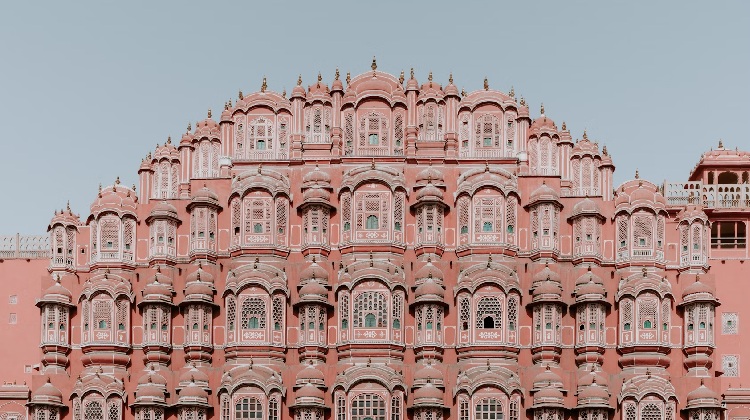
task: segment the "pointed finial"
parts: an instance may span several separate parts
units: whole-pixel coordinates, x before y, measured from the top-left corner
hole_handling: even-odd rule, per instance
[[[211,119],[210,118],[212,117],[212,112],[210,108],[209,108],[207,112],[207,118]]]
[[[100,182],[98,189],[98,196],[101,197],[102,193],[102,185]]]
[[[431,70],[428,75],[428,81],[431,82],[433,81],[433,74]]]
[[[374,72],[377,68],[377,65],[376,58],[377,57],[373,56],[372,65],[371,63],[371,68]]]
[[[339,80],[340,76],[340,73],[338,68],[336,68],[335,75],[335,80]]]
[[[526,106],[526,102],[524,97],[522,96],[520,100],[520,105],[522,106]]]
[[[545,115],[545,110],[544,105],[545,104],[541,103],[540,108],[541,115]]]
[[[192,126],[190,122],[189,122],[187,126],[187,132],[190,133],[188,132],[192,131]]]
[[[70,212],[71,210],[69,201],[68,199],[66,206],[67,211]]]
[[[302,85],[302,81],[301,74],[298,75],[297,86],[301,86]]]
[[[405,77],[404,75],[404,71],[402,70],[399,77],[399,83],[402,84],[404,83]]]
[[[115,181],[115,184],[118,185],[120,184],[120,178],[118,175]]]
[[[635,174],[635,179],[639,179],[639,171],[640,170],[636,169]]]
[[[410,68],[410,79],[414,79],[415,78],[414,75],[414,68],[412,68],[414,67]]]
[[[320,72],[318,73],[318,77],[317,79],[318,83],[322,82],[322,76]]]
[[[566,123],[564,120],[562,123],[562,129],[563,131],[567,131],[567,128]]]
[[[228,102],[229,109],[230,107],[231,109],[233,105],[231,97]]]
[[[586,140],[588,140],[587,132],[585,128],[583,134],[583,139]]]
[[[267,88],[267,80],[265,76],[264,75],[262,82],[261,88],[261,92],[265,92]]]
[[[608,154],[607,147],[605,144],[602,151],[603,155],[607,156]]]
[[[489,90],[489,84],[488,79],[486,76],[484,79],[484,90]]]
[[[349,85],[351,81],[351,79],[350,72],[347,72],[346,81],[347,85]]]
[[[453,72],[449,73],[449,84],[453,84],[453,82],[454,82],[452,73]]]
[[[466,97],[467,94],[464,88],[462,88],[461,95],[462,97]]]
[[[512,99],[513,98],[515,97],[515,93],[514,88],[515,87],[511,86],[511,91],[510,89],[509,95]]]
[[[724,148],[722,139],[719,139],[718,147],[719,149],[723,149]]]
[[[287,92],[286,91],[285,86],[282,92],[282,97],[286,99]]]
[[[244,97],[243,93],[241,89],[239,89],[238,94],[238,99],[243,101]]]

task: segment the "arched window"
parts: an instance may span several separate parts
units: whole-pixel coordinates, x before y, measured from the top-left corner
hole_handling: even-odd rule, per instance
[[[259,400],[255,398],[250,397],[248,398],[243,398],[237,401],[235,407],[235,420],[258,419],[263,419],[263,409],[262,405]]]
[[[478,401],[475,406],[475,420],[503,420],[504,418],[503,406],[502,401],[494,398],[487,398]]]
[[[369,327],[383,328],[387,326],[388,307],[384,293],[376,291],[366,291],[357,295],[354,301],[354,328]]]
[[[266,303],[260,297],[251,297],[246,299],[242,302],[241,317],[241,324],[243,329],[264,329],[266,326]]]
[[[351,411],[351,416],[350,420],[386,420],[386,403],[379,395],[375,394],[366,393],[359,395],[352,400]]]
[[[378,221],[378,217],[374,215],[369,215],[368,217],[367,215],[366,225],[366,229],[378,229],[379,226]]]
[[[497,328],[502,328],[502,303],[500,299],[491,295],[490,297],[482,297],[479,301],[477,305],[476,327],[480,329]]]
[[[100,401],[87,401],[84,405],[84,420],[104,420],[104,412],[102,404]]]

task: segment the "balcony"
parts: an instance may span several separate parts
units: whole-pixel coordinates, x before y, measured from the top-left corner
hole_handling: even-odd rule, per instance
[[[666,198],[669,205],[680,206],[685,206],[689,204],[701,205],[707,208],[721,209],[724,208],[750,208],[750,184],[704,184],[700,182],[685,182],[681,183],[664,183],[664,189]]]

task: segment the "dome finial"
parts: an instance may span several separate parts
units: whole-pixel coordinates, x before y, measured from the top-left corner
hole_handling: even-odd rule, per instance
[[[335,80],[339,80],[340,76],[340,73],[338,68],[336,68],[335,73]]]
[[[371,69],[374,71],[376,71],[377,67],[376,57],[374,55],[373,58],[371,66]]]
[[[414,69],[412,66],[410,69],[410,79],[414,80],[412,79],[416,78],[414,76]]]
[[[399,80],[399,84],[403,85],[405,78],[404,72],[403,69],[400,73]]]
[[[635,179],[640,179],[639,176],[639,171],[640,170],[636,169],[635,174]]]
[[[267,80],[265,75],[262,80],[261,91],[261,92],[265,92],[267,88]]]
[[[121,177],[117,176],[115,182],[116,185],[119,185],[120,183],[120,178]]]
[[[489,90],[489,84],[488,79],[485,75],[483,86],[484,84],[484,90]]]
[[[603,155],[607,156],[608,154],[607,146],[605,144],[602,151]]]
[[[433,81],[433,74],[431,70],[428,75],[428,81],[431,82]]]
[[[564,120],[562,123],[562,129],[563,131],[567,131],[567,128],[566,123]]]
[[[322,76],[320,72],[318,73],[318,77],[317,79],[318,83],[322,82],[323,78],[322,80]]]
[[[212,118],[212,110],[209,108],[207,112],[207,117],[208,119]]]
[[[462,88],[461,92],[461,96],[464,97],[468,96],[467,95],[467,94],[464,88]]]
[[[512,85],[509,93],[509,95],[512,99],[513,98],[515,97],[515,93],[514,88]]]
[[[545,115],[545,110],[544,105],[542,102],[540,106],[540,111],[541,115]]]
[[[238,94],[238,99],[243,101],[244,97],[243,93],[241,89],[239,89]]]
[[[189,122],[187,126],[187,132],[190,133],[188,132],[192,131],[192,126],[190,122]],[[240,93],[241,95],[241,92]]]
[[[66,206],[67,211],[69,212],[71,211],[70,204],[69,200],[68,199]]]
[[[346,77],[346,81],[347,85],[349,85],[351,81],[351,78],[350,73],[348,70]]]
[[[301,74],[298,75],[297,86],[301,86],[302,85],[302,81]]]
[[[285,100],[286,98],[287,93],[285,88],[286,87],[284,87],[282,92],[282,96]]]
[[[449,84],[453,84],[454,81],[453,76],[451,71],[449,74]]]
[[[522,96],[520,100],[520,105],[522,106],[526,106],[526,102],[524,97]]]
[[[722,139],[719,139],[718,145],[718,149],[722,149],[724,148]]]
[[[587,132],[585,128],[583,134],[583,139],[586,140],[588,140]]]

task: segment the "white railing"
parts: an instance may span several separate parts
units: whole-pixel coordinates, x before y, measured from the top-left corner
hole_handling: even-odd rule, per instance
[[[699,204],[709,208],[743,208],[750,207],[750,184],[703,184],[700,182],[685,182],[683,183],[664,183],[665,194],[668,204],[673,205],[678,205]]]
[[[563,190],[563,196],[576,197],[585,197],[600,196],[602,195],[601,191],[597,188],[575,188],[577,189]]]
[[[462,149],[460,152],[460,157],[465,158],[515,158],[515,151],[510,151],[506,152],[501,149],[491,149],[476,149],[472,150]]]
[[[51,254],[50,249],[50,239],[48,235],[24,235],[16,234],[12,235],[0,236],[0,258],[5,259],[45,259],[50,258]]]

